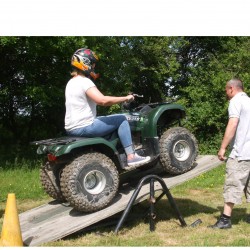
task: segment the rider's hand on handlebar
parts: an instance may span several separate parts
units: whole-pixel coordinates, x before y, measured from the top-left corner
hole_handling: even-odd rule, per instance
[[[127,97],[126,102],[130,102],[134,100],[134,96],[131,94],[127,95]]]

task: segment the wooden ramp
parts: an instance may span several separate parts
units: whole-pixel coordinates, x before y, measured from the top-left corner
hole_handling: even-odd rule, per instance
[[[37,246],[43,243],[57,240],[81,230],[105,219],[124,210],[126,207],[135,189],[129,185],[123,185],[113,203],[108,207],[100,211],[89,214],[79,212],[64,204],[59,204],[54,201],[25,212],[19,215],[20,223],[24,244],[28,246]],[[169,189],[193,178],[222,164],[222,162],[218,160],[217,156],[209,155],[199,156],[197,160],[197,166],[192,170],[184,174],[177,176],[168,176],[162,177]],[[148,198],[149,192],[149,184],[145,184],[141,189],[136,202],[137,203],[141,202]],[[159,183],[155,181],[155,191],[163,189]]]

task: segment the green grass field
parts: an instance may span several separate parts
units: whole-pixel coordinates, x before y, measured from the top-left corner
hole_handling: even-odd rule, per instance
[[[101,226],[97,229],[72,235],[59,241],[46,243],[44,246],[111,246],[201,246],[230,246],[245,247],[250,245],[250,225],[245,222],[246,215],[250,209],[243,198],[243,205],[235,207],[232,220],[233,228],[229,230],[213,230],[206,227],[215,223],[217,218],[222,210],[223,204],[222,193],[223,189],[225,165],[220,166],[185,183],[172,189],[171,192],[188,226],[197,219],[201,219],[203,223],[195,227],[181,227],[178,219],[166,198],[161,199],[155,206],[156,215],[155,226],[155,231],[150,232],[148,218],[141,217],[142,212],[148,209],[150,205],[146,201],[138,205],[134,206],[129,215],[128,220],[120,230],[118,235],[112,233],[116,225],[108,226]],[[1,189],[0,196],[0,230],[2,225],[5,206],[8,193],[15,193],[17,201],[18,211],[20,213],[45,203],[51,200],[42,189],[39,180],[39,163],[35,162],[22,162],[13,166],[11,165],[0,168]]]

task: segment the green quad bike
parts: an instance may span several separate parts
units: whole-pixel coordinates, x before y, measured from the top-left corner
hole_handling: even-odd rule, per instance
[[[42,186],[48,195],[57,200],[62,202],[67,201],[74,208],[79,211],[86,212],[92,212],[97,211],[109,205],[115,197],[119,187],[119,180],[122,173],[134,170],[131,168],[127,168],[126,155],[115,132],[107,138],[64,137],[32,142],[33,145],[40,145],[37,149],[37,153],[46,155],[45,163],[40,170],[40,178]],[[136,168],[152,168],[160,164],[164,171],[171,174],[176,175],[184,173],[195,167],[195,161],[198,154],[198,147],[196,137],[185,128],[181,127],[180,123],[181,119],[185,117],[185,111],[183,106],[169,102],[157,103],[143,104],[133,108],[131,104],[123,104],[124,114],[129,122],[131,128],[132,138],[135,147],[135,151],[140,155],[145,156],[150,156],[151,160],[142,166]]]

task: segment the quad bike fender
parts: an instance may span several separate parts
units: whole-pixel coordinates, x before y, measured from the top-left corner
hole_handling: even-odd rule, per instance
[[[95,137],[97,138],[86,138],[83,140],[79,140],[69,144],[65,145],[58,150],[55,155],[55,156],[59,156],[65,154],[71,153],[74,149],[77,149],[82,148],[88,146],[100,145],[102,147],[106,147],[114,151],[114,154],[117,150],[112,142],[100,137]]]
[[[39,142],[39,141],[32,144],[39,145],[38,152],[40,154],[45,154],[50,153],[57,157],[64,155],[66,155],[74,151],[74,150],[78,150],[83,148],[86,147],[90,148],[91,147],[99,147],[105,150],[105,149],[112,152],[113,151],[116,155],[117,151],[116,146],[118,140],[117,139],[110,141],[100,137],[91,138],[77,137],[67,137],[69,138],[55,139],[51,140],[47,140]]]
[[[146,123],[142,131],[142,136],[145,137],[153,137],[157,136],[157,125],[160,122],[165,124],[166,123],[172,123],[173,121],[177,121],[185,117],[187,115],[183,106],[179,104],[170,104],[168,105],[163,105],[156,108],[151,111],[148,115]]]

